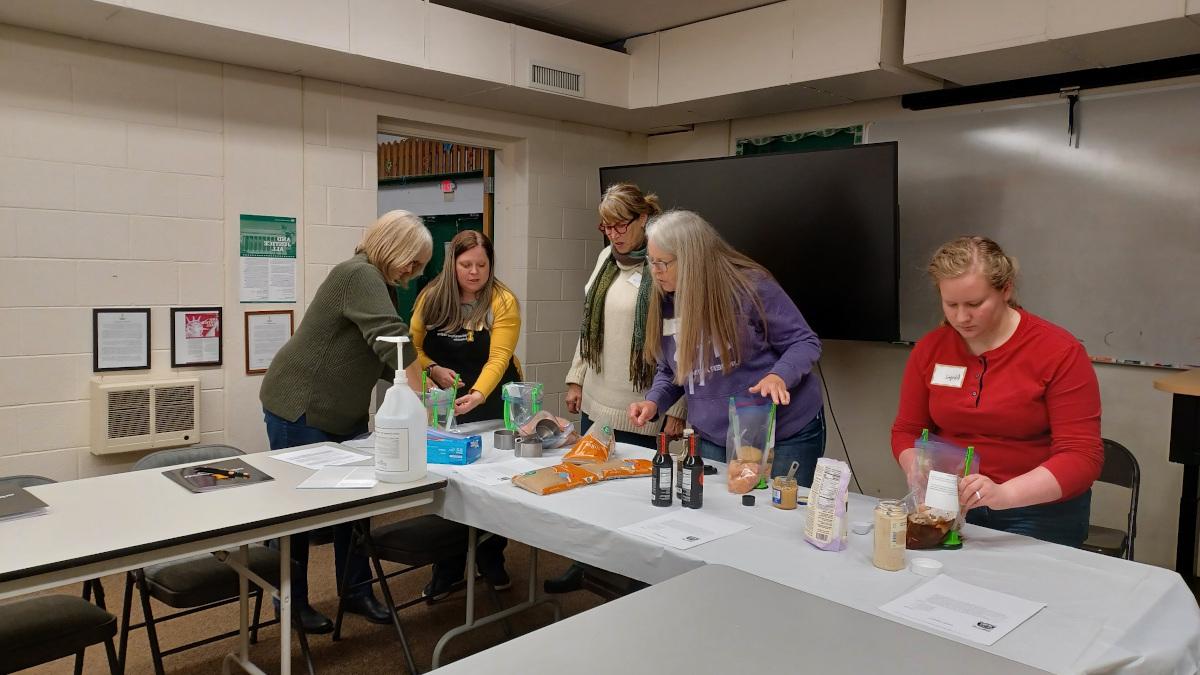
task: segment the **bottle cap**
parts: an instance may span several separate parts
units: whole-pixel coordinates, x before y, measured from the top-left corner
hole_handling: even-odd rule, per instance
[[[755,496],[750,494],[742,495],[742,504],[745,506],[755,506]]]
[[[943,568],[942,563],[934,559],[918,557],[911,560],[910,567],[911,571],[916,574],[922,576],[931,577],[940,574]]]

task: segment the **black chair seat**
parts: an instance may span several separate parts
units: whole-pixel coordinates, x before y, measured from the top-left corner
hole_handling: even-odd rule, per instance
[[[60,595],[47,595],[23,600],[0,606],[0,659],[3,663],[3,672],[12,672],[72,655],[89,646],[109,640],[117,633],[117,618],[80,597]]]
[[[219,561],[211,555],[206,554],[193,558],[148,566],[143,569],[151,596],[168,606],[180,608],[195,607],[236,597],[239,592],[239,575],[233,568]],[[278,551],[259,545],[249,546],[248,555],[248,567],[271,584],[278,586],[280,557]]]
[[[1088,537],[1081,548],[1088,551],[1120,558],[1124,555],[1127,543],[1126,532],[1121,530],[1092,525],[1089,529]]]
[[[371,530],[374,548],[381,559],[412,566],[424,566],[455,555],[461,555],[467,548],[469,530],[467,526],[433,515],[425,515],[404,520]]]

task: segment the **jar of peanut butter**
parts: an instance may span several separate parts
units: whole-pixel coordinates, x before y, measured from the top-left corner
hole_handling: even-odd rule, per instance
[[[778,476],[773,479],[772,486],[772,504],[777,508],[787,510],[797,509],[798,482],[794,479],[786,476]]]

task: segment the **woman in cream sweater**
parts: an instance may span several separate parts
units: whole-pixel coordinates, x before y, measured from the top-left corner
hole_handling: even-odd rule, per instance
[[[645,320],[653,280],[647,265],[645,228],[648,219],[660,213],[661,209],[655,194],[644,195],[634,183],[617,183],[606,189],[599,205],[600,229],[610,241],[610,246],[602,251],[585,289],[585,300],[580,339],[567,378],[566,406],[571,413],[581,413],[581,431],[586,433],[592,424],[606,425],[614,431],[617,441],[652,448],[659,430],[675,436],[683,431],[684,406],[682,402],[668,410],[664,421],[656,425],[634,426],[628,415],[629,405],[643,399],[654,378],[655,367],[641,358],[645,341]],[[566,592],[581,587],[584,569],[576,563],[563,576],[546,582],[546,592]]]
[[[665,426],[634,427],[627,415],[629,404],[642,400],[654,377],[655,368],[641,358],[645,340],[645,319],[653,281],[646,263],[646,221],[662,211],[655,194],[643,195],[637,186],[630,183],[617,183],[607,189],[599,205],[600,223],[598,227],[610,240],[610,246],[603,250],[585,288],[584,313],[580,338],[567,379],[566,405],[571,413],[582,413],[581,429],[584,433],[595,423],[614,429],[618,441],[654,448],[656,434],[662,429],[675,436],[683,431],[683,407],[669,409]]]

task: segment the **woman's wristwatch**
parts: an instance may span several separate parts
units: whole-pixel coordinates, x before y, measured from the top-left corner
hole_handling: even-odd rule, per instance
[[[432,376],[432,369],[438,365],[435,363],[430,363],[429,365],[424,368],[424,371],[427,375]]]

